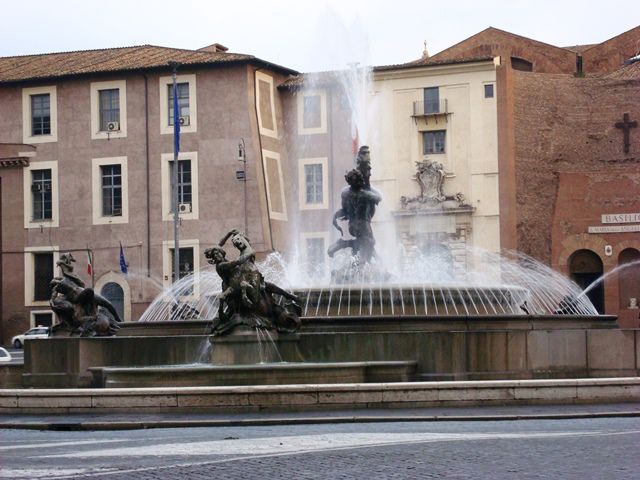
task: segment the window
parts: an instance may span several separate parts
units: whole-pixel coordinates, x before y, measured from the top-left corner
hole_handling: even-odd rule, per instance
[[[94,225],[128,223],[128,182],[127,157],[110,157],[106,158],[92,158],[92,219]]]
[[[176,80],[178,95],[179,116],[184,117],[188,117],[188,122],[185,121],[180,127],[181,133],[191,133],[197,131],[197,103],[196,74],[186,74],[184,75],[177,75]],[[159,78],[159,106],[160,134],[173,135],[173,79],[170,75]]]
[[[55,268],[55,262],[59,259],[58,246],[48,246],[46,247],[26,247],[24,251],[24,306],[49,306],[49,302],[51,294],[50,283],[54,276]]]
[[[113,80],[115,81],[95,82],[90,83],[91,109],[91,138],[110,140],[119,138],[123,138],[127,136],[127,110],[126,87],[126,80]],[[117,128],[109,128],[110,122],[117,122]]]
[[[437,131],[429,131],[423,132],[423,152],[426,156],[426,154],[436,154],[445,153],[445,137],[446,131],[442,130]]]
[[[179,269],[177,277],[180,279],[193,275],[190,280],[186,280],[181,284],[181,288],[179,292],[171,292],[180,297],[188,297],[197,298],[199,294],[200,283],[192,281],[200,274],[200,267],[199,263],[200,253],[199,240],[195,239],[180,239]],[[167,290],[174,282],[176,277],[174,269],[174,245],[173,241],[163,241],[163,285]]]
[[[199,218],[198,203],[198,159],[197,152],[180,152],[178,159],[178,204],[188,205],[190,208],[179,212],[181,220],[194,220]],[[166,153],[161,155],[162,162],[161,169],[162,203],[162,213],[164,221],[172,221],[175,208],[175,201],[172,189],[173,181],[173,169],[174,162],[172,153]]]
[[[33,301],[48,301],[51,296],[51,290],[50,283],[54,275],[54,261],[52,252],[46,252],[42,253],[33,253],[34,277],[34,282]]]
[[[27,144],[38,143],[57,142],[57,98],[55,86],[46,86],[44,87],[31,87],[22,89],[22,103],[23,143]]]
[[[306,239],[307,272],[310,277],[317,277],[322,276],[322,272],[326,256],[325,239],[322,237],[310,237]]]
[[[38,94],[36,95],[31,95],[31,116],[32,120],[31,124],[32,130],[31,134],[34,136],[39,135],[47,135],[51,134],[50,94]]]
[[[192,185],[191,164],[191,160],[186,159],[184,160],[178,160],[178,203],[192,205]],[[173,194],[173,188],[170,189],[171,205],[171,213],[175,212],[175,198]],[[170,161],[170,183],[173,187],[174,162]]]
[[[32,325],[40,327],[51,327],[53,324],[53,313],[49,311],[47,312],[31,312],[32,316]],[[37,334],[44,335],[48,334],[48,329],[36,329]]]
[[[327,114],[326,110],[327,100],[325,90],[303,90],[297,94],[297,108],[298,134],[302,135],[313,134],[322,134],[327,133]]]
[[[100,167],[101,171],[102,195],[102,216],[122,216],[122,168],[120,164],[114,165],[103,165]]]
[[[33,162],[27,167],[23,168],[23,190],[24,228],[41,228],[45,222],[49,227],[57,227],[59,223],[58,206],[58,192],[57,165],[56,161]]]
[[[299,164],[299,206],[301,210],[310,209],[324,209],[328,208],[328,184],[327,157],[314,158],[300,159]]]
[[[189,83],[177,83],[176,86],[178,102],[179,117],[186,117],[190,115],[189,106]],[[173,126],[174,107],[173,92],[173,86],[171,83],[168,87],[168,125]]]
[[[493,98],[494,96],[494,85],[492,84],[485,84],[484,87],[484,98]]]
[[[50,169],[44,169],[42,170],[32,170],[31,173],[32,179],[31,183],[32,201],[32,220],[35,221],[52,219],[52,175]]]
[[[320,110],[320,97],[316,95],[312,96],[304,96],[303,115],[303,128],[307,129],[310,128],[316,128],[320,127],[321,123]]]
[[[119,128],[109,128],[109,123],[114,122],[120,122],[119,89],[115,88],[113,89],[99,90],[99,107],[100,127],[100,131],[106,131],[119,130]]]
[[[118,313],[120,319],[125,320],[124,305],[124,297],[125,297],[123,288],[119,284],[115,282],[108,282],[102,287],[100,291],[101,295],[111,302],[115,309]]]
[[[424,88],[424,114],[436,113],[440,113],[439,91],[439,87],[433,87],[429,88]]]
[[[303,166],[305,170],[306,198],[306,204],[312,204],[323,203],[323,185],[322,164],[308,164]]]

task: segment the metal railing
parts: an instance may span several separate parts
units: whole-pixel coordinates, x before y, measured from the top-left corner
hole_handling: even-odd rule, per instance
[[[437,115],[450,113],[448,109],[448,103],[447,99],[440,99],[439,102],[433,102],[417,101],[413,103],[413,116],[420,116]]]

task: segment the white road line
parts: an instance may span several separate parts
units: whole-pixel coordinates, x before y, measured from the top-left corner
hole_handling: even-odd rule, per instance
[[[127,439],[107,439],[103,440],[92,440],[72,441],[52,442],[43,440],[42,443],[37,443],[0,446],[0,451],[24,449],[32,449],[37,448],[42,449],[68,446],[81,445],[123,442],[130,441]]]

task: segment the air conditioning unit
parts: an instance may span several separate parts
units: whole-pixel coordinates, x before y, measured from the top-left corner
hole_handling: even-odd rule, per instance
[[[190,116],[188,115],[184,116],[180,116],[179,118],[179,122],[181,126],[189,126],[190,124]]]
[[[118,131],[120,130],[120,126],[119,122],[115,121],[111,122],[108,122],[106,128],[107,131],[110,132]]]
[[[190,203],[180,203],[178,209],[179,213],[191,213],[192,211],[192,204]]]

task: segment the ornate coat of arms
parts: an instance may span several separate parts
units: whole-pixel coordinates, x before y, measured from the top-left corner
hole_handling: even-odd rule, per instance
[[[410,197],[402,196],[400,200],[403,209],[412,208],[430,208],[443,207],[442,203],[449,200],[457,202],[459,207],[466,206],[464,202],[464,196],[461,192],[454,195],[446,195],[443,189],[445,178],[444,166],[441,163],[427,160],[416,162],[416,172],[414,177],[420,187],[420,195],[415,197]]]

